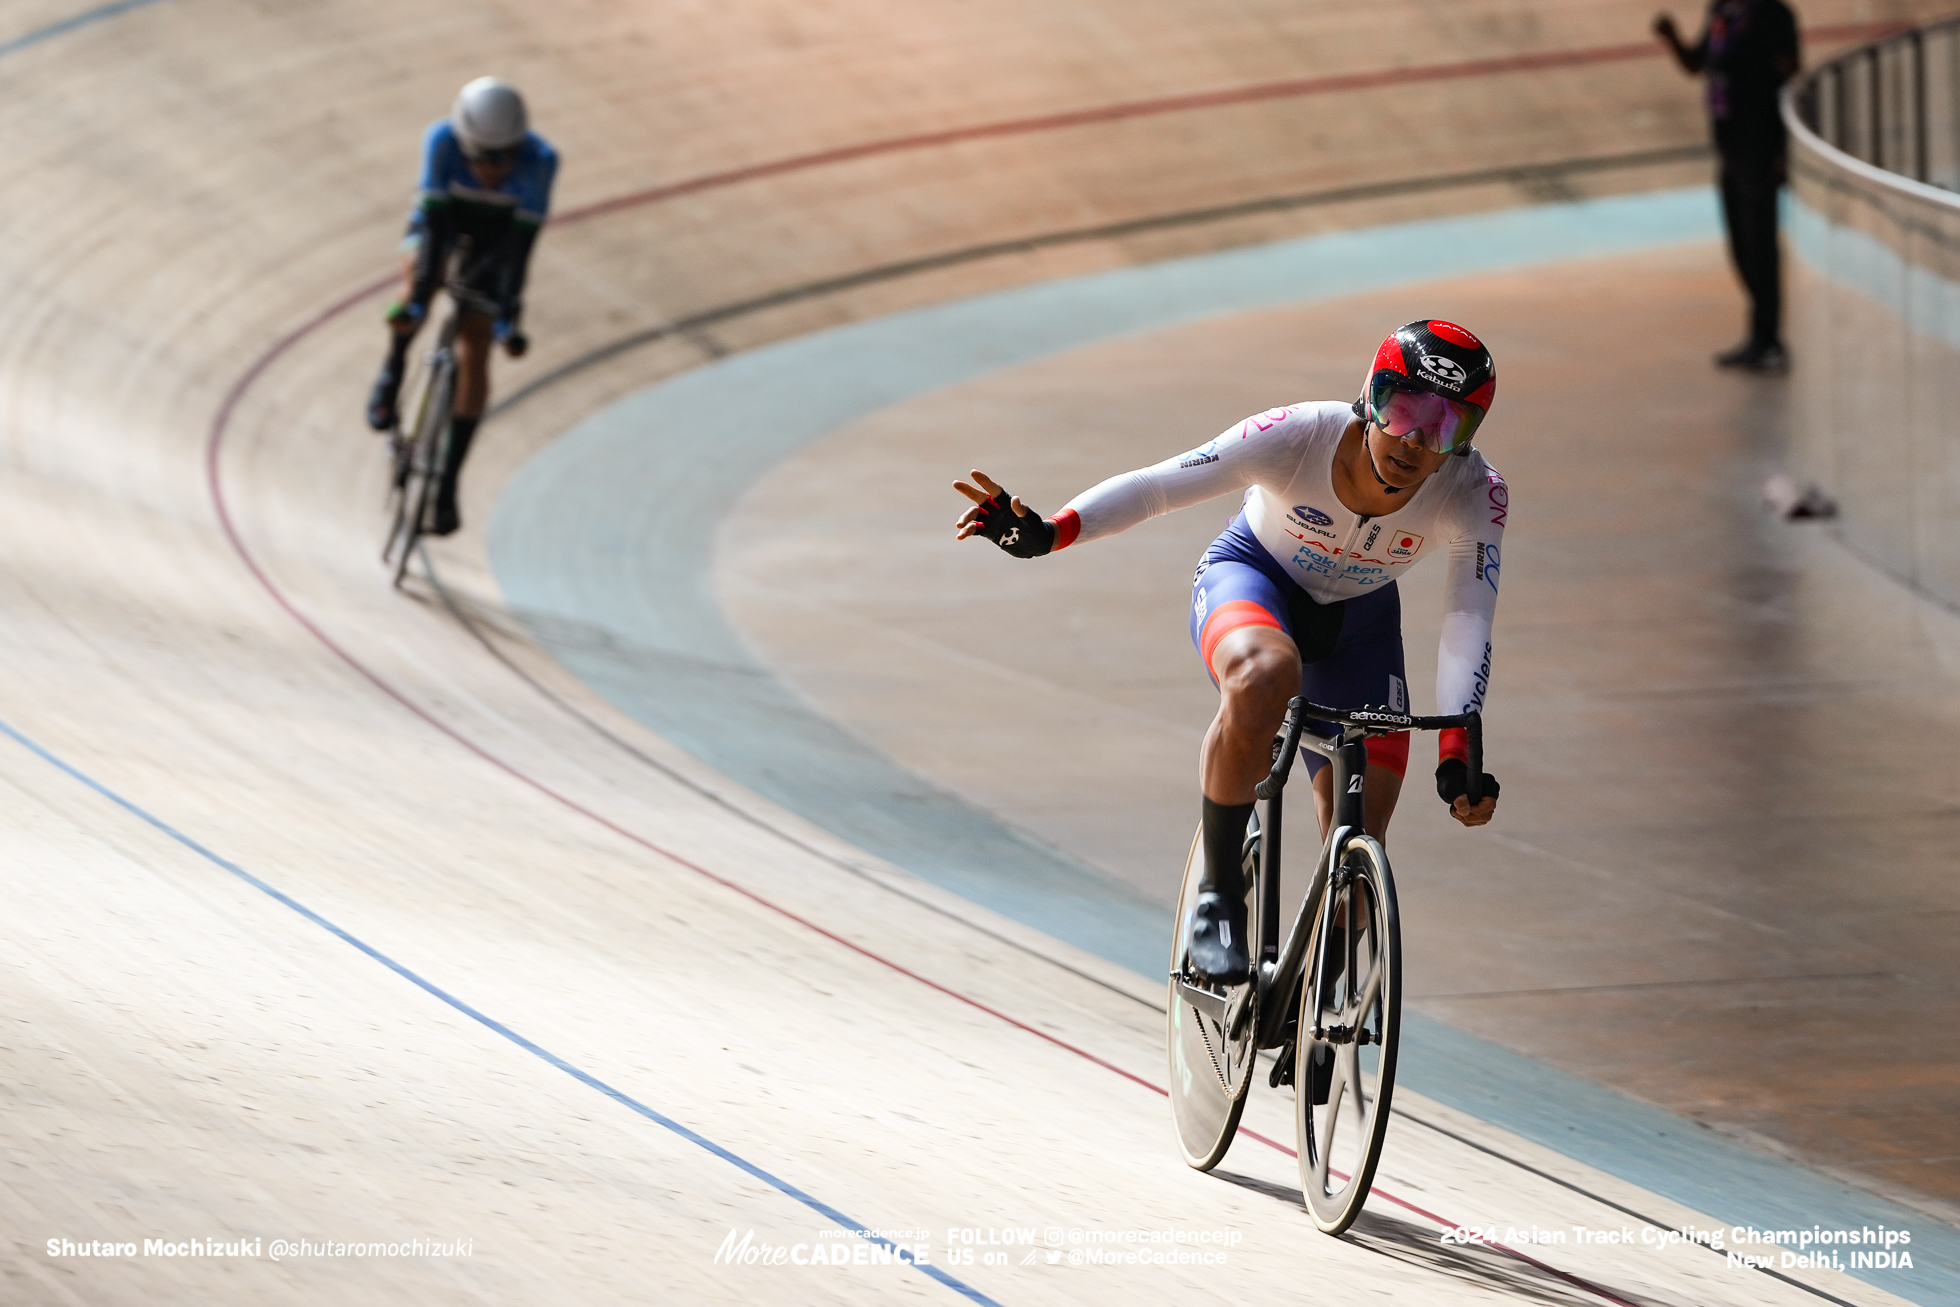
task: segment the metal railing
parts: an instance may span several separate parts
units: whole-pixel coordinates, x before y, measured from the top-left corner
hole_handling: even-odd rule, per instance
[[[1950,190],[1960,190],[1960,15],[1950,19],[1892,35],[1832,59],[1798,84],[1796,110],[1806,126],[1832,147],[1873,166]]]
[[[1960,18],[1892,35],[1840,56],[1793,82],[1784,99],[1791,190],[1789,336],[1795,364],[1793,470],[1837,501],[1840,537],[1858,553],[1947,606],[1960,609],[1960,306],[1960,106]]]

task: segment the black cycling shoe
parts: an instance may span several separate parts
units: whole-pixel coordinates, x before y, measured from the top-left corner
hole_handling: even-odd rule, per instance
[[[1245,983],[1249,976],[1249,952],[1246,939],[1247,913],[1243,899],[1212,893],[1200,893],[1194,912],[1188,954],[1190,967],[1199,978],[1213,985],[1235,985]]]
[[[397,405],[402,376],[392,368],[384,367],[378,376],[371,391],[366,412],[366,419],[370,427],[379,433],[395,428],[398,422]]]
[[[1325,1107],[1331,1094],[1331,1085],[1335,1054],[1334,1046],[1327,1044],[1315,1044],[1311,1053],[1311,1084],[1309,1088],[1312,1104]]]
[[[461,523],[459,511],[453,496],[440,496],[434,508],[433,521],[428,534],[439,537],[451,535],[460,529]]]

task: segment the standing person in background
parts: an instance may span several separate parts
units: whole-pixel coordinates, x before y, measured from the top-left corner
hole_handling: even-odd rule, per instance
[[[420,192],[403,244],[405,259],[402,297],[386,309],[389,349],[368,401],[366,420],[377,432],[393,429],[408,349],[434,295],[452,275],[496,312],[464,311],[457,336],[458,373],[446,462],[440,472],[431,535],[449,535],[461,526],[456,498],[459,473],[489,398],[489,357],[495,340],[515,359],[528,349],[521,327],[522,294],[532,247],[546,216],[559,156],[529,125],[525,104],[514,86],[486,76],[463,87],[449,116],[432,124],[425,134]]]
[[[1663,11],[1654,21],[1653,29],[1689,73],[1706,73],[1708,110],[1720,163],[1721,197],[1732,257],[1752,303],[1748,338],[1739,346],[1715,357],[1717,365],[1762,373],[1782,373],[1788,361],[1780,339],[1780,261],[1778,239],[1778,195],[1786,173],[1786,139],[1778,104],[1780,88],[1800,67],[1796,16],[1782,0],[1712,0],[1703,32],[1693,45],[1684,44],[1671,16]]]

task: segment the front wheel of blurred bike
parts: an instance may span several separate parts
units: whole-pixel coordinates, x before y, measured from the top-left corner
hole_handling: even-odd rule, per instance
[[[393,586],[400,588],[417,542],[428,528],[454,394],[455,362],[448,350],[440,350],[432,363],[416,406],[415,418],[407,432],[390,432],[390,447],[394,465],[390,491],[391,523],[382,556],[385,563],[393,563]]]

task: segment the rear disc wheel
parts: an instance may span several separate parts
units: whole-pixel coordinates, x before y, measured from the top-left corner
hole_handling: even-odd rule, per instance
[[[1171,1105],[1180,1148],[1189,1166],[1208,1171],[1225,1155],[1235,1134],[1255,1064],[1256,1013],[1247,1012],[1236,1022],[1240,1033],[1232,1035],[1225,1012],[1235,1015],[1251,1001],[1251,983],[1217,991],[1201,985],[1189,974],[1187,960],[1190,926],[1203,868],[1202,826],[1188,856],[1176,915],[1168,1000],[1168,1056]],[[1244,880],[1249,899],[1253,896],[1260,841],[1255,817],[1243,849]]]

